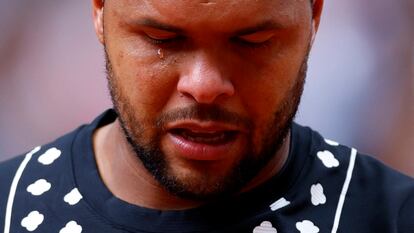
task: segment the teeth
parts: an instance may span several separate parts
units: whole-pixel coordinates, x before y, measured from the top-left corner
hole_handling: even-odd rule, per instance
[[[183,137],[188,139],[188,140],[200,142],[215,142],[220,141],[225,139],[225,133],[218,133],[220,134],[214,133],[198,133],[186,131],[185,130],[182,134]]]
[[[210,144],[219,143],[223,143],[231,139],[234,134],[231,132],[213,132],[209,133],[201,132],[196,132],[188,130],[180,130],[180,131],[176,133],[187,140],[202,143]]]

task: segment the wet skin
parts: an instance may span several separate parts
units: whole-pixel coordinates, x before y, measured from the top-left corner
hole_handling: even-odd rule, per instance
[[[124,200],[138,205],[160,209],[181,209],[198,205],[203,202],[202,198],[188,199],[173,192],[164,186],[143,162],[133,145],[139,145],[145,148],[158,149],[162,158],[164,175],[194,197],[216,196],[225,191],[241,192],[256,186],[276,174],[283,164],[288,154],[289,139],[288,134],[279,135],[280,131],[288,127],[289,121],[296,111],[304,76],[302,71],[319,22],[322,0],[318,0],[313,5],[307,0],[290,1],[282,0],[267,1],[263,0],[187,1],[165,0],[161,1],[109,0],[103,5],[100,0],[94,0],[94,19],[96,32],[107,53],[108,78],[113,101],[120,118],[113,123],[96,131],[94,138],[94,147],[99,170],[105,183],[114,194]],[[262,162],[250,179],[235,190],[231,183],[241,161]],[[129,142],[124,135],[130,136]]]

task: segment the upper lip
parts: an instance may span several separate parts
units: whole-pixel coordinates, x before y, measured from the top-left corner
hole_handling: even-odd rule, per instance
[[[230,124],[223,123],[215,121],[204,121],[186,120],[182,120],[184,121],[179,121],[166,124],[166,125],[165,129],[168,131],[176,129],[183,129],[201,133],[211,133],[227,131],[236,131],[240,132],[247,131],[247,129],[244,129],[239,126]]]

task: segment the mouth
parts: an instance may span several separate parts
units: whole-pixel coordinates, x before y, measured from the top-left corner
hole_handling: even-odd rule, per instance
[[[208,161],[225,159],[231,153],[237,151],[241,146],[240,141],[242,130],[238,129],[235,127],[209,122],[207,123],[183,123],[171,126],[167,131],[169,145],[172,145],[172,149],[177,152],[181,156],[187,159]]]
[[[191,142],[199,144],[214,145],[226,144],[227,143],[235,139],[238,133],[238,132],[233,130],[211,131],[200,131],[182,128],[177,128],[169,131],[171,134],[177,137],[180,137],[185,140]]]

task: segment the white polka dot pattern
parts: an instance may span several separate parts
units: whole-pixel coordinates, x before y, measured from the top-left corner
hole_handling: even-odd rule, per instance
[[[60,230],[59,233],[81,233],[82,231],[82,227],[75,221],[71,221],[67,223],[65,227]]]
[[[321,151],[317,153],[317,157],[321,160],[324,166],[328,168],[334,168],[339,166],[340,164],[338,160],[335,157],[330,151],[324,150],[326,151]]]
[[[52,148],[48,150],[38,158],[38,162],[44,165],[51,165],[54,161],[60,157],[61,153],[61,151],[56,148]]]
[[[76,205],[82,198],[82,196],[77,188],[73,188],[69,193],[64,196],[64,201],[70,205]]]
[[[323,187],[320,183],[313,185],[312,184],[310,192],[311,194],[311,201],[314,206],[316,206],[321,205],[326,203],[326,197],[324,193]]]
[[[39,225],[43,222],[45,216],[38,211],[31,211],[26,217],[22,219],[21,224],[22,227],[26,228],[27,231],[31,232],[37,229]]]
[[[289,205],[291,203],[284,198],[281,198],[275,202],[274,203],[270,205],[271,210],[274,211],[278,210],[279,209],[283,208]]]
[[[28,186],[26,190],[30,193],[35,196],[39,196],[46,192],[50,190],[51,186],[51,184],[47,181],[44,179],[40,179]]]
[[[253,231],[253,233],[277,233],[277,230],[272,226],[271,222],[267,221],[265,221],[261,223],[260,226],[255,227]]]
[[[301,233],[317,233],[319,232],[319,228],[318,227],[314,225],[314,223],[308,220],[304,220],[300,222],[298,222],[296,223],[296,227],[300,232]]]

